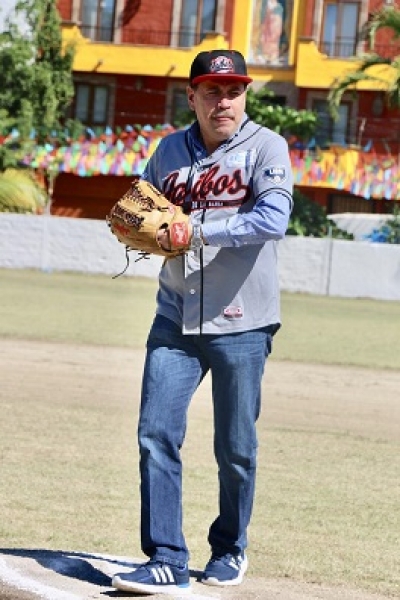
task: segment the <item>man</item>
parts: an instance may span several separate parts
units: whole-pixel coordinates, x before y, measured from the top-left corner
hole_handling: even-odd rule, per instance
[[[276,241],[284,237],[292,204],[292,177],[287,145],[282,137],[250,120],[245,113],[246,89],[250,81],[243,56],[238,51],[215,50],[198,54],[192,63],[187,98],[198,119],[189,129],[175,132],[162,140],[150,160],[143,176],[191,215],[190,232],[193,250],[165,262],[160,272],[156,314],[148,339],[138,431],[141,481],[141,539],[143,551],[151,560],[132,572],[114,575],[113,586],[121,590],[140,593],[181,594],[190,591],[189,553],[182,530],[181,464],[180,451],[185,436],[187,411],[192,396],[207,372],[211,372],[214,418],[214,449],[219,475],[219,514],[209,529],[211,556],[202,576],[202,583],[219,586],[240,584],[247,567],[247,530],[252,510],[255,482],[257,442],[256,423],[259,414],[261,382],[266,359],[271,351],[272,338],[280,326],[280,315]],[[168,232],[159,231],[159,243],[168,248]]]

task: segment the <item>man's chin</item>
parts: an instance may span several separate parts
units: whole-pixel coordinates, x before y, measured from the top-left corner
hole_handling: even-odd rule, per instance
[[[215,132],[221,140],[227,139],[228,138],[234,133],[235,129],[232,125],[231,121],[224,123],[218,123],[215,128],[214,130]]]

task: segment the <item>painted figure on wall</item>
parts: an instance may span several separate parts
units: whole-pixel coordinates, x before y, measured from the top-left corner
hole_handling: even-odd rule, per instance
[[[261,64],[280,65],[288,64],[288,56],[292,9],[292,0],[254,0],[253,11],[253,21],[249,62]]]
[[[261,21],[261,37],[260,41],[262,54],[266,62],[273,64],[279,64],[280,46],[280,42],[283,30],[283,6],[276,0],[266,0],[264,3],[264,14]]]

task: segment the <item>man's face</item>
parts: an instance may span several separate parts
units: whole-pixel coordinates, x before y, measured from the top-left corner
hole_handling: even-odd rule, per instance
[[[195,111],[200,128],[204,143],[209,153],[212,153],[220,144],[231,136],[237,129],[242,119],[245,110],[246,98],[246,88],[245,84],[238,82],[223,82],[217,83],[210,81],[206,81],[199,84],[194,88],[188,87],[187,92],[188,100],[190,108]]]

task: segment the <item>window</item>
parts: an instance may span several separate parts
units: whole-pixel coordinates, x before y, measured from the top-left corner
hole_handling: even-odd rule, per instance
[[[349,103],[343,103],[338,107],[339,117],[336,121],[331,117],[328,108],[327,100],[313,99],[312,108],[318,115],[318,124],[315,137],[317,145],[322,148],[329,146],[330,144],[345,145],[348,140],[349,123],[350,109],[351,107]]]
[[[109,99],[110,91],[108,86],[89,83],[76,83],[75,88],[74,111],[74,117],[83,123],[88,126],[105,126],[108,121]]]
[[[339,3],[326,2],[324,10],[321,50],[329,56],[342,57],[349,57],[356,55],[357,34],[359,19],[359,2],[337,2]]]
[[[216,0],[182,0],[182,8],[179,41],[180,47],[190,47],[199,44],[204,37],[207,31],[213,31],[215,28],[216,4]]]
[[[103,41],[108,42],[113,41],[115,9],[115,0],[82,0],[81,11],[81,28],[83,35],[95,41]]]

